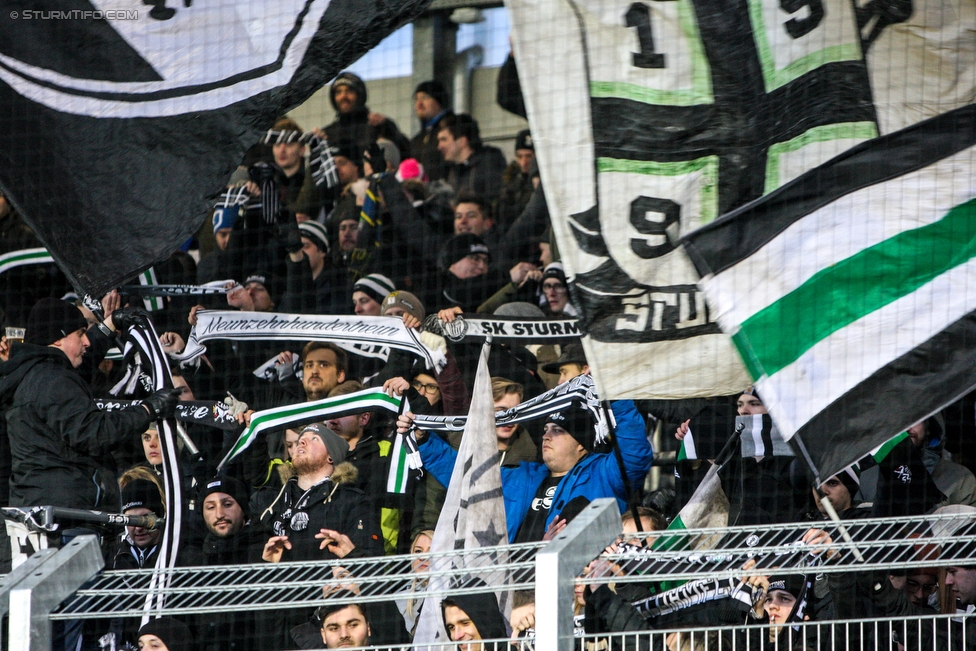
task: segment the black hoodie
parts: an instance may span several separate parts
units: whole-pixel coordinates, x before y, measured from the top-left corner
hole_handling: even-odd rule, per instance
[[[446,606],[453,605],[465,612],[477,628],[480,636],[483,640],[508,638],[507,626],[498,608],[497,598],[494,593],[483,593],[481,594],[468,594],[452,596],[442,603],[442,615]]]

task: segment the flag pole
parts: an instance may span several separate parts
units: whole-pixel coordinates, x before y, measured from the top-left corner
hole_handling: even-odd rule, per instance
[[[852,554],[858,562],[865,562],[864,557],[855,545],[856,544],[843,524],[838,514],[826,496],[822,496],[820,502],[828,516],[835,524],[844,541],[851,545]],[[814,475],[814,479],[815,483],[814,488],[819,494],[819,487],[822,483],[819,472],[814,463],[801,439],[797,436],[793,436],[789,441],[795,450],[799,451]]]

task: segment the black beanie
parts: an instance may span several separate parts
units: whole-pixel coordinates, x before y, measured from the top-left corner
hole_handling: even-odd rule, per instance
[[[135,479],[126,484],[121,492],[122,512],[135,508],[147,508],[159,517],[163,517],[165,513],[159,489],[156,484],[149,480],[143,479]]]
[[[426,94],[436,101],[437,101],[441,108],[445,109],[449,108],[449,99],[446,89],[442,83],[436,80],[430,80],[419,83],[414,92],[414,96],[418,93],[422,92]]]
[[[43,298],[32,307],[28,319],[25,336],[25,343],[47,346],[80,329],[87,329],[88,325],[86,320],[80,310],[74,304],[55,298]]]
[[[522,150],[530,150],[534,151],[534,145],[530,131],[526,129],[519,132],[516,136],[515,151]]]
[[[223,493],[229,495],[237,502],[243,513],[248,514],[249,497],[247,488],[238,480],[230,476],[220,476],[212,479],[205,484],[199,494],[199,502],[202,504],[208,495],[215,493]]]
[[[553,423],[565,430],[588,451],[592,451],[595,444],[595,426],[592,415],[588,410],[580,406],[577,402],[573,402],[567,407],[555,412],[550,413],[545,419],[545,423]]]
[[[170,617],[163,617],[150,621],[139,629],[137,638],[147,635],[154,635],[164,643],[169,651],[192,651],[193,645],[192,637],[187,626],[178,620]]]
[[[438,264],[442,271],[446,271],[455,263],[470,255],[481,253],[488,255],[490,260],[491,256],[489,250],[483,239],[474,233],[462,233],[456,235],[446,242],[440,254]]]
[[[335,100],[335,90],[339,87],[344,85],[352,88],[357,93],[357,103],[359,107],[365,107],[367,100],[367,92],[366,85],[360,77],[349,71],[342,71],[336,78],[330,88],[330,101],[334,109],[338,110]]]
[[[769,577],[769,587],[767,591],[779,590],[787,592],[792,595],[795,599],[800,600],[803,596],[807,583],[806,576],[797,574],[792,574],[788,575],[775,575]]]

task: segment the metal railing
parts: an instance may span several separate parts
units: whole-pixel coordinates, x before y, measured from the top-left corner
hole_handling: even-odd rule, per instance
[[[553,542],[501,546],[434,554],[314,562],[178,568],[167,571],[158,592],[166,598],[160,614],[177,616],[315,607],[324,603],[363,603],[501,591],[535,590],[536,637],[519,642],[542,651],[575,649],[581,642],[573,621],[573,584],[646,583],[739,578],[759,574],[823,574],[971,564],[976,556],[976,514],[965,512],[910,518],[895,518],[622,534],[615,500],[594,501]],[[9,649],[46,650],[50,647],[50,621],[142,617],[153,570],[103,571],[95,539],[78,538],[63,550],[39,552],[14,573],[0,578],[0,609],[10,603]],[[602,635],[596,648],[644,649],[747,649],[783,644],[783,634],[770,639],[749,626],[732,636],[727,626],[715,630],[704,627],[679,631],[648,631],[628,636]],[[861,634],[868,630],[906,630],[904,618],[802,623],[794,633],[806,636],[816,648],[844,648],[848,645],[889,644],[891,637]],[[950,615],[917,619],[913,644],[931,648],[976,648],[961,624]],[[433,579],[461,574],[504,588],[452,584],[427,593],[425,586]],[[578,579],[583,568],[595,559],[604,570]]]

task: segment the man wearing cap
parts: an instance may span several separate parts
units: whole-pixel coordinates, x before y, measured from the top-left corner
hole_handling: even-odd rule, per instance
[[[498,199],[502,184],[502,174],[506,166],[505,156],[498,148],[485,145],[481,141],[478,123],[471,115],[465,113],[447,116],[440,121],[438,129],[438,148],[447,164],[447,174],[445,180],[458,194],[463,190],[471,191],[483,197],[491,203]]]
[[[233,229],[240,215],[241,207],[237,205],[217,206],[213,211],[212,222],[215,244],[215,249],[201,259],[197,267],[197,282],[201,284],[219,280],[219,269],[227,264],[225,254],[228,247]]]
[[[444,175],[444,158],[438,149],[437,132],[440,121],[445,117],[452,114],[449,105],[448,94],[443,84],[435,79],[419,83],[414,92],[414,108],[422,129],[411,139],[411,156],[419,161],[428,175],[430,181],[441,180]]]
[[[569,301],[568,285],[563,266],[561,262],[553,262],[545,266],[542,276],[541,290],[544,301],[542,309],[546,316],[554,318],[566,318],[578,316],[575,308]]]
[[[87,351],[95,366],[110,346],[113,329],[126,330],[138,321],[140,315],[127,309],[114,312],[103,324],[89,327],[80,310],[73,304],[47,297],[34,305],[29,316],[24,343],[12,345],[10,359],[0,366],[0,405],[4,406],[11,455],[10,506],[52,505],[73,508],[117,511],[121,504],[114,471],[107,462],[113,450],[138,443],[151,422],[171,415],[179,396],[170,389],[157,391],[139,405],[116,411],[101,411],[95,405],[90,387],[79,372]]]
[[[527,129],[521,131],[516,135],[515,146],[515,159],[503,172],[503,185],[499,199],[497,215],[502,228],[506,229],[516,220],[530,200],[535,189],[533,181],[532,170],[538,167],[533,165],[535,157],[534,146],[531,133]]]
[[[591,501],[603,497],[616,497],[621,513],[625,509],[629,498],[620,466],[613,454],[593,452],[595,441],[594,419],[587,409],[574,402],[547,415],[542,440],[542,462],[522,463],[517,467],[501,467],[501,475],[510,542],[527,542],[541,540],[558,513],[575,497],[582,496]],[[614,401],[611,405],[616,422],[615,433],[630,486],[640,486],[650,466],[653,454],[645,432],[645,424],[632,401]],[[430,436],[418,429],[416,434],[423,463],[435,478],[446,486],[450,480],[458,453],[439,436]],[[398,417],[397,426],[400,433],[408,431],[413,421],[413,414],[409,412]]]
[[[367,496],[353,485],[357,475],[355,467],[345,461],[349,445],[321,422],[303,427],[292,455],[293,474],[275,496],[275,489],[264,489],[254,501],[261,509],[258,516],[262,529],[268,536],[262,556],[263,560],[271,562],[336,559],[352,553],[359,556],[383,555],[383,545],[378,519]],[[328,535],[325,531],[342,533],[341,539]]]
[[[489,267],[492,258],[489,248],[481,237],[471,232],[464,232],[456,235],[445,243],[438,258],[439,277],[438,308],[460,307],[464,312],[472,312],[506,283],[498,271]]]
[[[142,527],[126,526],[126,534],[112,564],[113,569],[139,569],[155,566],[157,560],[158,544],[162,536],[162,528],[149,529]],[[130,479],[121,490],[122,502],[122,514],[132,516],[142,516],[151,515],[161,518],[166,516],[158,484],[147,479]]]
[[[559,375],[559,383],[562,384],[580,375],[589,373],[589,369],[585,355],[581,344],[577,342],[573,342],[563,346],[559,358],[555,361],[543,365],[542,370],[547,373]]]
[[[200,492],[199,500],[205,525],[208,532],[203,542],[202,553],[202,565],[230,565],[247,563],[251,533],[248,514],[249,497],[247,488],[239,481],[230,476],[224,475],[212,479],[205,484]]]
[[[272,312],[275,308],[275,302],[271,294],[272,283],[270,275],[262,270],[256,270],[246,276],[242,286],[227,293],[227,302],[229,306],[245,311]]]
[[[202,513],[207,531],[200,554],[195,563],[203,566],[238,565],[259,561],[264,542],[263,536],[256,536],[249,521],[248,510],[249,501],[247,488],[240,482],[232,477],[224,475],[212,479],[204,484],[199,494],[198,504],[202,504]],[[234,651],[243,651],[262,648],[256,628],[263,615],[233,610],[219,613],[195,616],[195,625],[200,649],[230,649]]]
[[[138,648],[147,651],[192,651],[197,648],[193,643],[193,638],[187,626],[177,619],[169,617],[152,619],[138,630],[137,638],[138,642]]]
[[[365,83],[360,77],[349,71],[343,71],[335,79],[330,89],[330,101],[336,112],[336,119],[323,129],[328,142],[333,145],[344,144],[355,147],[360,153],[379,138],[385,138],[394,142],[404,158],[410,154],[410,142],[400,131],[393,121],[382,115],[370,112],[367,106],[367,91]]]
[[[850,519],[870,516],[870,508],[858,508],[862,503],[854,499],[859,490],[859,477],[854,467],[849,467],[829,478],[821,484],[818,491],[814,491],[818,509],[825,519],[829,517],[820,501],[821,497],[826,497],[837,514],[843,519]]]
[[[381,305],[385,297],[396,290],[395,284],[386,276],[378,273],[374,273],[363,277],[355,282],[353,286],[352,301],[355,314],[361,316],[380,316],[382,309]]]

